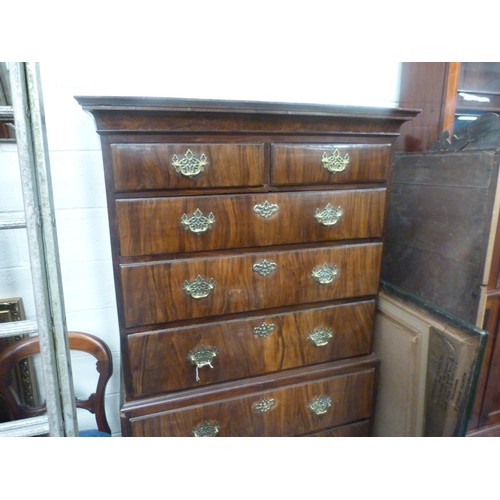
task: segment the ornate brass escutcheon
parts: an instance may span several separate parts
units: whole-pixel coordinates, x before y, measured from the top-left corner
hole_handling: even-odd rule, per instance
[[[279,210],[279,206],[276,204],[271,203],[267,200],[266,199],[263,203],[255,205],[254,207],[254,211],[258,214],[265,219],[268,219],[273,215]]]
[[[256,403],[252,404],[252,410],[256,412],[264,413],[267,412],[273,408],[276,404],[276,400],[272,398],[268,398],[270,399],[263,399],[260,401]]]
[[[344,213],[343,208],[340,206],[333,207],[329,202],[323,209],[317,208],[315,212],[315,217],[317,221],[321,224],[325,226],[332,226],[336,224]]]
[[[333,329],[327,329],[319,327],[309,333],[308,338],[309,342],[315,346],[318,347],[326,346],[330,340],[333,336]]]
[[[188,359],[192,364],[196,366],[196,381],[200,381],[199,374],[199,369],[206,366],[213,367],[212,363],[214,359],[218,354],[218,350],[216,347],[204,346],[199,347],[199,348],[189,351],[188,355]]]
[[[176,154],[173,155],[171,161],[175,171],[185,176],[190,178],[196,176],[202,172],[208,164],[208,160],[205,154],[202,154],[198,156],[193,153],[189,148],[185,154],[180,157]]]
[[[190,282],[186,280],[183,284],[183,290],[194,299],[199,299],[207,297],[211,292],[214,288],[216,284],[215,279],[211,278],[207,280],[200,275],[198,275],[194,281]]]
[[[193,436],[198,437],[213,437],[217,436],[220,430],[220,424],[217,422],[211,423],[207,421],[204,421],[192,429]]]
[[[253,328],[253,334],[260,337],[268,337],[271,333],[275,331],[276,327],[276,325],[272,323],[265,323],[265,322],[260,325],[256,327]]]
[[[337,148],[330,154],[326,152],[323,153],[322,158],[323,167],[330,172],[334,174],[342,172],[346,169],[350,161],[349,153],[342,156]]]
[[[277,264],[273,262],[270,262],[264,259],[264,260],[254,264],[253,266],[253,270],[261,275],[265,277],[274,272],[277,268]]]
[[[319,396],[312,401],[310,401],[307,405],[310,411],[316,415],[320,415],[324,414],[329,410],[332,405],[332,398],[329,396]]]
[[[339,271],[337,265],[331,265],[326,263],[319,267],[315,267],[312,271],[311,275],[314,280],[321,284],[328,284],[333,282],[337,276]]]
[[[196,234],[200,234],[210,230],[215,221],[215,217],[214,214],[210,212],[206,217],[201,210],[197,208],[190,217],[186,214],[183,214],[181,218],[181,223],[185,230],[188,230]]]

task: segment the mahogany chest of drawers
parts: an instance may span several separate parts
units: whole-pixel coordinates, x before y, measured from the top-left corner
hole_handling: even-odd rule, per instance
[[[402,123],[416,115],[412,110],[338,107],[276,103],[113,97],[77,97],[78,102],[95,117],[103,154],[121,340],[123,380],[122,429],[123,436],[344,436],[369,434],[377,381],[378,360],[372,353],[372,333],[379,279],[386,204],[387,179],[392,159],[392,145]]]

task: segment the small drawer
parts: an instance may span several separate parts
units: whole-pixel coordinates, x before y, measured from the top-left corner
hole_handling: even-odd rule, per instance
[[[194,387],[232,380],[367,354],[371,353],[375,301],[366,301],[299,311],[290,313],[261,316],[248,319],[203,324],[175,329],[132,334],[127,337],[127,348],[130,370],[130,379],[128,400]]]
[[[376,294],[378,289],[382,244],[377,242],[353,245],[339,245],[327,247],[227,255],[136,264],[125,264],[121,266],[121,278],[123,294],[124,327],[160,324],[171,321],[198,318],[278,307],[310,303]]]
[[[386,194],[386,189],[353,190],[245,195],[207,196],[119,200],[115,203],[121,256],[136,256],[277,245],[381,237],[383,228]]]
[[[362,144],[272,144],[272,184],[279,186],[303,184],[311,185],[320,184],[338,184],[349,183],[382,182],[386,181],[391,160],[391,144],[380,145]]]
[[[115,191],[158,190],[166,189],[187,189],[259,186],[264,183],[264,144],[173,144],[153,143],[151,144],[111,144],[110,149]]]
[[[343,374],[329,377],[318,374],[316,380],[291,383],[268,389],[264,389],[254,382],[252,386],[254,392],[249,392],[247,387],[246,394],[241,395],[241,389],[228,389],[213,395],[212,400],[203,403],[194,395],[190,396],[185,393],[176,404],[173,400],[163,411],[157,411],[152,407],[149,414],[130,418],[127,424],[132,436],[212,437],[289,436],[309,434],[370,418],[372,413],[373,399],[376,377],[376,368],[364,365]],[[143,406],[142,412],[147,411],[147,406]]]

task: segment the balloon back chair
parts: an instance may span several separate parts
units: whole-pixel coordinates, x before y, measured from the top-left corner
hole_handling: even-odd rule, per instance
[[[76,407],[87,410],[95,415],[97,429],[80,431],[79,436],[84,437],[111,437],[111,431],[106,417],[104,396],[107,384],[113,372],[111,352],[107,344],[97,337],[87,333],[79,332],[68,332],[69,346],[70,350],[85,352],[92,355],[97,361],[96,366],[98,377],[96,390],[86,399],[76,399]],[[10,418],[14,420],[38,416],[46,413],[46,406],[45,401],[41,406],[34,407],[22,403],[13,381],[12,372],[19,362],[37,354],[41,351],[38,337],[29,337],[11,345],[0,352],[0,395],[5,401]]]

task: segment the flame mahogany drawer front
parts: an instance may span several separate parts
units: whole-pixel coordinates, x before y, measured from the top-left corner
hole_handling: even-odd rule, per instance
[[[167,322],[295,305],[376,294],[378,289],[382,244],[377,242],[357,245],[342,245],[318,248],[183,259],[152,263],[124,265],[121,270],[126,327],[152,325]]]
[[[365,419],[364,421],[358,422],[319,432],[306,435],[309,437],[370,437],[370,421]]]
[[[200,324],[195,326],[134,334],[127,336],[130,369],[130,397],[135,398],[253,376],[303,366],[368,354],[372,348],[372,335],[375,301],[367,301],[303,310],[291,313],[273,314],[238,320]]]
[[[131,436],[174,436],[179,437],[198,436],[281,436],[302,435],[369,418],[372,412],[376,367],[353,368],[352,372],[323,378],[320,373],[317,380],[291,384],[262,391],[257,385],[251,387],[255,391],[241,396],[237,390],[227,390],[215,401],[199,404],[198,399],[182,398],[182,408],[173,408],[130,419]]]
[[[263,195],[234,195],[118,200],[116,207],[121,256],[155,255],[159,254],[250,247],[381,237],[384,218],[386,190],[381,189],[288,193],[270,193]]]
[[[114,144],[110,146],[115,191],[126,191],[164,189],[188,189],[223,187],[258,186],[264,184],[264,166],[265,160],[263,144],[163,144],[159,143],[145,144]]]
[[[378,290],[386,207],[387,178],[392,159],[392,146],[402,124],[417,115],[411,110],[299,104],[119,97],[76,97],[84,109],[93,113],[102,146],[120,335],[123,381],[121,409],[123,436],[305,436],[344,436],[369,435],[379,360],[371,353],[376,298]]]
[[[272,183],[276,185],[315,184],[335,184],[373,182],[382,182],[386,181],[391,159],[391,148],[389,144],[380,145],[358,144],[272,144]]]

